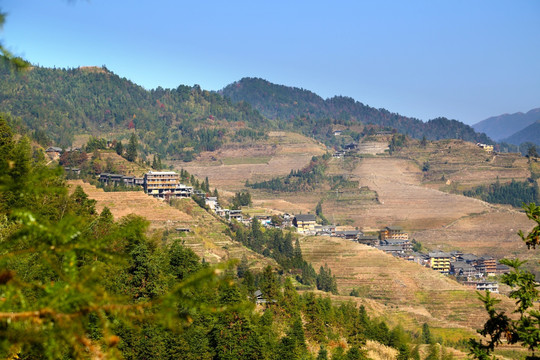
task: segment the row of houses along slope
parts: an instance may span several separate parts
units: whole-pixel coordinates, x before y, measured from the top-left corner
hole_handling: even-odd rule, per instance
[[[495,276],[509,272],[509,268],[505,265],[501,264],[493,257],[483,257],[472,254],[465,254],[459,251],[453,251],[449,253],[438,251],[423,253],[416,250],[422,246],[409,238],[409,234],[400,226],[388,226],[374,234],[365,234],[359,230],[341,230],[333,225],[318,225],[316,216],[312,214],[295,215],[293,222],[299,233],[305,235],[330,236],[343,238],[376,248],[401,259],[417,263],[446,275],[453,275],[460,283],[481,291],[486,290],[497,293],[499,292],[498,283],[491,279]]]

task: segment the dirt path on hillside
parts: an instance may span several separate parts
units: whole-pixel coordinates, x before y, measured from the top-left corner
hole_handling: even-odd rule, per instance
[[[365,211],[361,214],[363,223],[370,227],[378,227],[388,225],[402,225],[408,229],[421,229],[442,227],[464,216],[475,213],[482,213],[489,210],[489,205],[479,200],[446,193],[436,190],[427,188],[421,185],[421,172],[414,163],[405,160],[388,158],[367,158],[360,161],[353,174],[362,186],[366,186],[378,193],[379,204],[369,205]]]

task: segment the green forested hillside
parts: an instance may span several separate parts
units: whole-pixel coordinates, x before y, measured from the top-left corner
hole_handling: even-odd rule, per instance
[[[34,132],[35,137],[45,145],[52,143],[65,147],[70,145],[75,134],[86,133],[97,135],[109,132],[120,133],[135,130],[150,149],[163,155],[168,154],[180,158],[191,152],[214,149],[219,146],[227,134],[236,138],[257,136],[257,132],[246,131],[246,126],[262,130],[268,127],[268,121],[248,105],[242,103],[234,104],[218,94],[203,90],[198,85],[191,87],[182,85],[175,89],[161,89],[147,90],[103,68],[56,69],[33,67],[17,73],[5,59],[0,64],[0,110],[22,118],[23,123]]]
[[[27,138],[12,134],[4,115],[0,114],[0,296],[0,357],[16,359],[311,359],[319,354],[319,359],[327,359],[330,353],[333,359],[366,359],[365,341],[370,339],[394,348],[400,359],[418,356],[418,340],[400,327],[390,329],[385,322],[369,316],[364,308],[352,302],[338,304],[309,292],[299,296],[286,272],[281,277],[269,266],[261,272],[252,272],[247,262],[211,268],[181,243],[180,239],[167,239],[164,232],[149,236],[146,219],[131,214],[116,221],[106,207],[98,214],[94,203],[79,186],[72,194],[67,191],[60,168],[48,168],[41,153],[33,150]],[[295,257],[302,259],[297,246]],[[258,289],[260,293],[258,302],[255,293]]]
[[[477,133],[469,126],[458,121],[441,118],[434,119],[425,123],[420,120],[403,116],[384,109],[376,109],[347,97],[339,96],[324,100],[319,96],[310,91],[302,89],[273,84],[263,79],[251,78],[246,78],[229,85],[222,90],[222,94],[236,102],[244,101],[250,104],[268,118],[280,120],[280,126],[293,129],[299,129],[308,134],[312,134],[322,138],[330,135],[331,126],[335,124],[351,125],[360,123],[367,124],[374,124],[384,128],[391,128],[408,135],[417,138],[425,137],[431,140],[453,138],[476,142],[493,143],[486,135]]]

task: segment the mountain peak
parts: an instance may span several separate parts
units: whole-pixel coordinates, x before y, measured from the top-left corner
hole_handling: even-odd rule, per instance
[[[540,119],[540,108],[536,108],[526,112],[528,113],[519,112],[511,114],[504,114],[491,117],[477,123],[472,126],[476,131],[485,133],[492,138],[498,141],[510,137],[514,134],[522,130]]]

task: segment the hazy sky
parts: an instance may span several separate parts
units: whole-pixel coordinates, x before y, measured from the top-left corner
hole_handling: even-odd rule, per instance
[[[8,48],[35,64],[48,67],[105,66],[119,75],[147,88],[200,84],[203,89],[217,90],[243,77],[260,77],[275,83],[309,89],[325,98],[337,95],[349,96],[368,105],[427,120],[440,116],[456,119],[471,124],[493,115],[526,111],[540,106],[540,0],[499,0],[358,1],[261,1],[99,0],[0,0],[0,9],[7,13],[6,23],[0,37]]]

